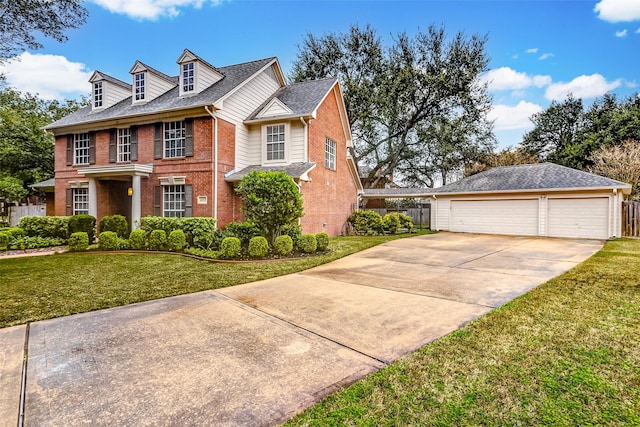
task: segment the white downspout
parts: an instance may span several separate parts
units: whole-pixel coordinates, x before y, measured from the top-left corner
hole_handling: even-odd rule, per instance
[[[307,132],[308,123],[306,122],[305,121],[303,117],[300,117],[300,121],[301,121],[304,127],[304,134],[303,132],[304,140],[304,156],[305,162],[309,162],[308,151],[308,130]]]
[[[216,229],[218,226],[218,164],[218,128],[217,117],[213,110],[212,112],[206,104],[204,107],[207,112],[213,119],[214,125],[214,129],[212,137],[213,141],[214,150],[214,154],[212,157],[213,169],[214,173],[213,186],[213,216],[216,220]],[[211,106],[215,109],[215,106]]]

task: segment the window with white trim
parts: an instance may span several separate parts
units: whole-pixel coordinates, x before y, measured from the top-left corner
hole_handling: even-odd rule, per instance
[[[278,125],[272,125],[266,126],[266,161],[285,160],[285,124],[280,124]]]
[[[94,104],[94,108],[101,108],[103,105],[103,85],[101,81],[94,83],[93,100]]]
[[[186,134],[185,121],[178,121],[174,122],[164,122],[164,157],[168,158],[185,157],[185,136]]]
[[[325,167],[332,170],[336,170],[336,142],[326,136],[325,141]]]
[[[182,64],[182,89],[183,93],[193,92],[195,88],[195,67],[193,62],[192,62]]]
[[[74,165],[84,165],[90,163],[90,156],[89,152],[90,142],[89,133],[84,133],[82,134],[74,134]]]
[[[144,72],[140,73],[136,73],[134,76],[134,82],[135,98],[134,96],[135,101],[143,101],[145,98],[146,89],[145,82],[145,73]]]
[[[185,185],[163,185],[163,217],[184,217],[185,213]]]
[[[117,132],[117,162],[129,162],[131,159],[131,134],[129,128],[120,128]]]
[[[72,188],[73,204],[73,215],[82,214],[89,214],[89,192],[88,188]]]

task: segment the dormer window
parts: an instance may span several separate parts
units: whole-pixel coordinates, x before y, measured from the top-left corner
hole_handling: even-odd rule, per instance
[[[134,97],[135,101],[144,101],[145,99],[146,88],[145,85],[145,73],[136,73],[134,76],[134,91],[135,96]]]
[[[103,85],[101,81],[94,83],[93,98],[94,108],[99,108],[103,107]]]
[[[195,88],[195,66],[194,62],[190,62],[182,64],[182,92],[185,93],[193,92]]]

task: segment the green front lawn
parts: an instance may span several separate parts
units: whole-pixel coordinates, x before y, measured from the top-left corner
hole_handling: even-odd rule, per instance
[[[336,237],[330,239],[330,254],[293,260],[234,264],[211,263],[177,255],[156,254],[147,252],[135,253],[89,253],[5,259],[0,258],[0,328],[29,322],[124,305],[171,296],[230,286],[269,278],[304,270],[391,240],[415,235],[402,235],[362,237]]]
[[[527,294],[475,321],[458,331],[427,346],[347,388],[328,397],[289,422],[287,426],[302,425],[324,426],[329,425],[512,426],[588,426],[593,425],[640,426],[640,240],[618,240],[607,243],[600,252],[574,269],[538,287]]]

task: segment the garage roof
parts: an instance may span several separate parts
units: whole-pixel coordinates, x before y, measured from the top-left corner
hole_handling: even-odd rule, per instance
[[[448,193],[509,192],[543,190],[584,190],[607,189],[618,189],[627,195],[631,189],[631,185],[616,180],[551,163],[536,164],[496,167],[433,190],[435,194]]]

